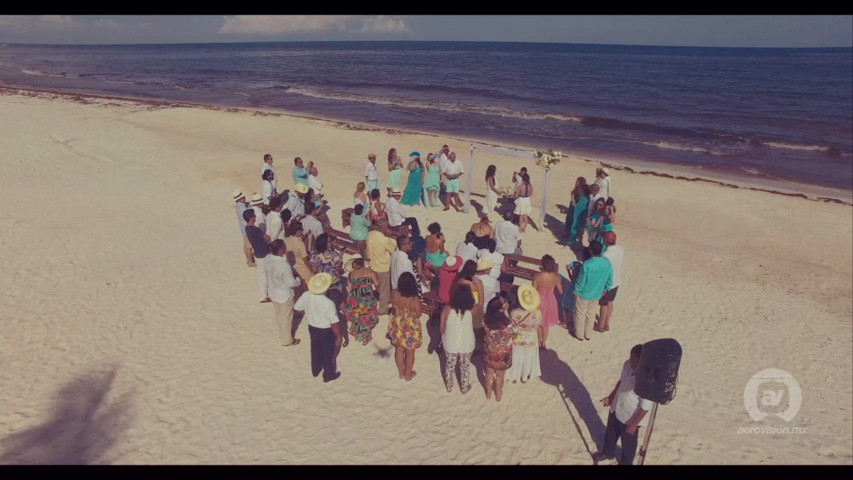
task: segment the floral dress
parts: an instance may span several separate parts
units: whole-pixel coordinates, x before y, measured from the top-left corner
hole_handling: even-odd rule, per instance
[[[378,307],[378,301],[376,296],[377,286],[370,277],[358,277],[351,281],[352,285],[346,304],[346,314],[347,320],[350,325],[349,334],[355,337],[356,341],[363,341],[371,336],[372,329],[376,326],[379,320]]]
[[[346,283],[344,275],[342,255],[335,250],[329,249],[323,254],[319,254],[315,253],[311,255],[310,263],[318,273],[327,273],[336,279],[341,280],[332,285],[331,289],[339,290],[341,294],[345,294]]]
[[[389,332],[392,345],[411,350],[419,348],[422,343],[422,330],[420,316],[416,316],[412,308],[395,308],[396,313],[391,316],[389,324]],[[420,298],[415,297],[404,300],[408,306],[415,302],[420,302]]]
[[[503,328],[492,330],[485,324],[485,338],[484,359],[487,366],[496,370],[507,370],[512,364],[513,341],[516,335],[516,327],[511,324]]]

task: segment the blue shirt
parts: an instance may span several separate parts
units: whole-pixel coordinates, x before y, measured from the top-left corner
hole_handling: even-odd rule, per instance
[[[590,300],[595,301],[600,300],[604,292],[612,288],[613,280],[613,269],[610,260],[601,256],[593,257],[583,263],[580,275],[575,286],[574,293],[585,300]]]
[[[302,183],[308,185],[308,171],[303,167],[294,167],[293,174],[294,184]]]
[[[350,219],[350,236],[353,241],[366,241],[368,237],[369,233],[370,221],[367,217],[367,213],[365,212],[361,215],[353,214]]]

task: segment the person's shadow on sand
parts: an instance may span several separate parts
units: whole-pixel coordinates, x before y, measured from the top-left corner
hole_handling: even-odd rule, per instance
[[[119,440],[130,421],[131,398],[126,396],[113,401],[107,400],[116,372],[116,367],[107,372],[93,372],[67,383],[56,395],[53,417],[43,424],[5,436],[0,442],[0,464],[34,464],[79,465],[98,463],[103,454]]]
[[[597,446],[603,443],[606,427],[599,414],[596,406],[588,391],[575,374],[570,366],[560,359],[555,351],[549,349],[540,351],[541,380],[547,384],[555,386],[560,393],[576,429],[591,457],[598,450]],[[594,445],[590,446],[574,414],[565,399],[570,401],[586,426]]]

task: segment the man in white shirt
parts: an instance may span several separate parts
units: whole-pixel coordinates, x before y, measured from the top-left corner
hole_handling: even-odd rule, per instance
[[[407,236],[400,236],[396,238],[397,248],[391,255],[391,289],[396,292],[399,278],[405,272],[409,272],[413,274],[417,280],[418,276],[414,272],[413,262],[408,258],[413,246],[411,239]]]
[[[277,190],[277,180],[278,176],[273,166],[273,158],[271,154],[264,154],[264,161],[261,172],[263,177],[264,172],[268,170],[272,170],[274,174],[272,181],[273,188]]]
[[[445,164],[442,173],[446,179],[446,191],[448,196],[447,205],[443,210],[448,211],[452,205],[456,211],[461,211],[462,207],[462,202],[459,197],[459,193],[461,188],[461,182],[460,178],[464,173],[464,169],[461,162],[456,160],[456,156],[455,152],[451,152],[448,156],[448,160]]]
[[[304,201],[302,197],[297,192],[301,190],[307,191],[307,185],[301,184],[297,184],[294,189],[296,191],[287,191],[287,199],[284,208],[290,210],[293,218],[295,219],[299,219],[305,214]]]
[[[377,168],[375,164],[376,160],[376,155],[372,153],[368,155],[368,162],[365,168],[365,177],[368,189],[368,197],[374,189],[379,189],[378,173]]]
[[[255,225],[259,228],[266,234],[266,216],[263,211],[263,206],[264,202],[260,194],[254,193],[251,199],[251,209],[255,211],[256,221]]]
[[[280,197],[274,197],[269,203],[270,211],[266,216],[266,233],[272,240],[279,239],[284,240],[284,223],[281,216],[281,210],[282,206]]]
[[[497,223],[495,230],[496,250],[502,254],[517,254],[521,255],[523,252],[521,248],[522,240],[522,234],[518,226],[513,223],[512,220],[514,215],[512,211],[506,211],[503,217],[505,219]]]
[[[613,277],[612,288],[604,293],[599,302],[600,307],[599,324],[599,331],[609,331],[609,324],[612,314],[617,291],[621,281],[621,271],[624,259],[624,250],[622,246],[616,244],[617,237],[615,232],[609,231],[604,233],[604,240],[607,245],[607,250],[601,255],[610,260],[613,270]]]
[[[251,267],[255,267],[255,264],[251,245],[245,233],[246,222],[243,217],[243,212],[250,208],[249,204],[246,200],[245,196],[241,191],[237,190],[233,192],[233,197],[235,201],[236,211],[238,218],[238,223],[241,234],[243,238],[243,250],[246,258],[247,266]]]
[[[306,235],[310,235],[308,243],[313,246],[313,242],[321,235],[324,233],[323,224],[314,216],[313,212],[309,212],[306,216],[302,218],[301,223]]]
[[[416,218],[406,216],[405,207],[400,203],[401,193],[400,189],[395,189],[390,192],[388,200],[386,202],[386,210],[388,217],[388,222],[390,226],[397,227],[407,223],[411,228],[413,237],[420,237],[420,232],[419,225]]]
[[[311,367],[313,376],[317,377],[322,370],[324,382],[330,382],[340,377],[341,373],[336,371],[335,358],[336,349],[342,345],[342,331],[336,307],[333,301],[325,295],[333,281],[333,277],[326,273],[317,273],[308,280],[307,284],[308,290],[301,295],[294,305],[295,310],[305,312],[305,318],[308,322],[311,347]]]
[[[494,266],[494,261],[490,258],[485,256],[477,261],[477,271],[476,278],[479,278],[483,286],[484,300],[484,304],[486,304],[500,292],[500,285],[496,277],[491,276],[491,272]]]
[[[481,259],[487,258],[491,260],[493,264],[490,270],[489,275],[499,283],[502,282],[513,283],[514,279],[512,275],[502,272],[502,268],[504,264],[504,255],[496,251],[496,240],[491,238],[488,241],[488,248],[479,250],[477,254],[478,261]]]
[[[290,265],[284,256],[286,249],[284,240],[278,239],[272,242],[270,246],[272,255],[270,255],[265,264],[269,297],[273,303],[275,314],[275,319],[279,332],[279,339],[282,346],[288,346],[300,344],[300,340],[295,338],[292,333],[293,307],[294,293],[293,289],[299,287],[301,282],[294,274]]]
[[[640,427],[647,425],[647,414],[654,404],[652,401],[638,397],[634,391],[636,376],[643,346],[639,344],[632,348],[629,360],[624,362],[620,379],[609,396],[602,399],[603,406],[610,406],[604,442],[600,451],[595,454],[596,462],[615,458],[615,449],[617,440],[621,439],[622,447],[622,454],[619,460],[619,465],[632,465],[637,447]]]

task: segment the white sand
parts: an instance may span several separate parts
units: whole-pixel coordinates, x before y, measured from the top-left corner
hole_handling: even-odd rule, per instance
[[[7,91],[0,95],[0,246],[0,463],[238,464],[591,464],[589,453],[602,441],[607,412],[598,401],[612,390],[631,346],[657,338],[675,337],[685,349],[677,398],[660,409],[647,464],[853,464],[853,334],[853,220],[850,206],[614,171],[613,192],[619,207],[617,229],[627,260],[610,332],[581,344],[556,327],[548,341],[554,351],[543,357],[543,381],[507,386],[502,403],[486,400],[479,386],[465,396],[444,391],[437,357],[419,349],[413,382],[398,381],[391,349],[380,333],[367,348],[353,342],[337,358],[342,377],[329,385],[310,375],[307,325],[299,326],[300,347],[279,347],[270,304],[257,304],[255,272],[245,266],[231,195],[233,188],[259,192],[261,155],[273,153],[281,184],[288,185],[294,155],[318,164],[337,227],[370,151],[382,160],[390,147],[427,154],[446,142],[465,158],[469,143],[442,137],[348,129],[319,120],[197,108],[156,108],[132,102],[96,100],[84,105],[64,97],[22,95]],[[791,424],[778,419],[754,423],[744,409],[743,390],[751,375],[768,367],[789,371],[802,385],[803,406]],[[556,204],[567,205],[575,176],[592,176],[594,164],[570,157],[555,168],[549,213],[563,221]],[[462,214],[409,207],[422,226],[440,220],[452,249],[476,218],[474,213]],[[575,257],[547,230],[525,234],[525,253],[536,257],[551,252],[562,266]],[[484,166],[495,162],[503,186],[522,160],[479,152],[474,191],[482,195]],[[759,425],[806,427],[805,434],[738,434],[738,428]],[[531,166],[534,186],[543,186],[543,172]],[[377,332],[385,332],[388,317],[382,317]]]

